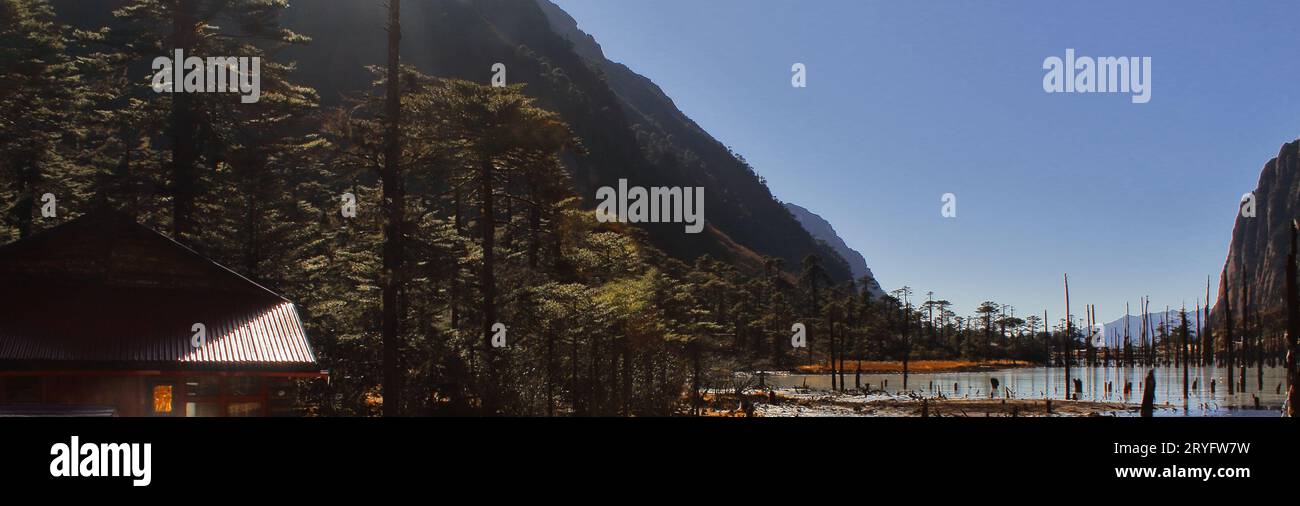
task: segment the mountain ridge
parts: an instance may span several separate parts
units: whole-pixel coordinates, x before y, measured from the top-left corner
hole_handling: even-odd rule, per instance
[[[801,206],[788,202],[783,203],[807,231],[815,238],[829,245],[848,265],[856,280],[867,280],[867,287],[874,297],[883,297],[885,294],[862,254],[849,246],[838,234],[831,223],[815,213]]]
[[[762,238],[737,238],[747,246],[759,239],[754,250],[764,252],[773,250],[779,244],[792,240],[802,242],[799,232],[804,232],[813,243],[814,251],[825,258],[829,274],[838,281],[855,277],[840,253],[829,246],[818,243],[815,235],[810,233],[772,194],[760,176],[741,158],[719,142],[676,106],[675,102],[652,80],[635,72],[625,64],[608,59],[598,41],[579,27],[577,21],[560,7],[549,0],[535,0],[547,18],[553,31],[570,42],[575,52],[601,71],[614,94],[621,98],[625,116],[631,117],[639,133],[651,137],[650,143],[662,138],[684,146],[688,153],[708,159],[706,167],[713,171],[726,172],[726,177],[735,184],[722,187],[743,194],[740,198],[763,203],[756,209],[749,209],[750,214],[741,219],[763,223]],[[802,255],[775,255],[783,258],[787,265],[800,265]],[[798,227],[798,231],[788,229],[792,224]]]
[[[1171,332],[1176,332],[1181,323],[1181,317],[1178,309],[1171,309],[1168,313],[1167,319],[1164,311],[1146,313],[1151,327],[1147,329],[1149,333],[1163,325],[1167,324]],[[1122,344],[1126,317],[1122,317],[1102,325],[1102,334],[1098,338]],[[1138,346],[1142,335],[1142,315],[1127,315],[1128,333],[1130,341],[1134,347]],[[1197,334],[1196,321],[1196,315],[1194,310],[1187,311],[1189,337],[1194,339]]]
[[[697,125],[651,80],[632,71],[628,66],[608,60],[594,37],[581,31],[572,17],[548,0],[430,0],[402,5],[402,62],[430,75],[486,83],[493,77],[493,63],[506,64],[508,83],[525,85],[524,92],[535,98],[541,107],[557,112],[582,141],[587,154],[565,158],[575,192],[593,209],[596,189],[626,178],[630,185],[705,187],[706,233],[685,235],[677,224],[639,224],[654,246],[673,257],[688,261],[708,254],[756,273],[762,270],[761,256],[779,257],[792,270],[809,254],[823,255],[829,276],[839,282],[853,276],[833,250],[814,239],[774,197],[754,169]],[[317,89],[325,106],[339,106],[347,94],[369,90],[373,77],[364,67],[384,64],[386,11],[378,5],[350,0],[316,0],[307,6],[294,1],[281,15],[282,26],[314,39],[308,45],[285,48],[276,58],[296,62],[295,81]],[[92,2],[53,0],[60,18],[82,29],[114,25],[111,10],[124,5],[124,0]]]

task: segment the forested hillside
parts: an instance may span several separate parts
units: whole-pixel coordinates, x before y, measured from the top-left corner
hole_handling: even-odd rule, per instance
[[[578,194],[589,207],[597,187],[616,185],[620,177],[640,186],[688,186],[705,188],[708,229],[704,235],[685,235],[675,225],[643,225],[656,247],[686,262],[706,253],[756,273],[761,266],[759,255],[775,256],[793,265],[812,252],[829,257],[835,253],[821,247],[777,202],[754,169],[686,117],[652,81],[604,58],[594,40],[578,31],[570,18],[547,0],[482,0],[471,2],[443,0],[412,3],[404,13],[403,62],[429,74],[487,83],[493,63],[504,63],[509,82],[526,84],[525,93],[538,99],[539,105],[560,114],[587,148],[586,157],[565,159]],[[287,10],[284,24],[302,33],[332,34],[328,39],[285,53],[298,62],[303,82],[317,89],[327,105],[348,91],[363,89],[370,79],[360,68],[378,62],[383,50],[356,28],[382,26],[383,18],[365,3],[346,0],[318,0],[296,3]],[[847,280],[851,274],[836,262],[827,265],[829,276],[838,281]]]
[[[648,79],[604,58],[597,45],[561,10],[546,0],[434,0],[408,3],[404,9],[403,62],[427,74],[487,83],[494,63],[505,64],[509,83],[526,84],[524,92],[544,107],[560,114],[586,146],[587,157],[564,157],[577,194],[589,208],[597,187],[615,185],[622,177],[639,186],[692,186],[705,188],[707,229],[704,234],[680,234],[680,226],[669,224],[640,224],[657,248],[688,262],[704,254],[733,263],[753,274],[761,270],[761,256],[774,256],[793,266],[811,252],[829,258],[836,253],[820,245],[780,206],[753,167],[693,123]],[[289,3],[280,14],[280,25],[312,39],[312,43],[285,48],[275,56],[298,63],[292,74],[295,80],[316,90],[323,105],[338,105],[349,94],[367,89],[373,79],[364,67],[383,63],[385,40],[372,34],[383,29],[386,15],[368,2],[351,0],[307,0]],[[107,13],[124,0],[85,2],[55,0],[62,18],[79,27],[112,26],[118,21]],[[841,282],[852,276],[838,261],[826,266],[831,278]]]

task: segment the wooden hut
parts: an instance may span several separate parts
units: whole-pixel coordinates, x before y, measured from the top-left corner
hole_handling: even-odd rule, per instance
[[[296,414],[295,379],[323,377],[294,303],[119,213],[99,211],[0,248],[0,415],[235,416],[283,416]]]

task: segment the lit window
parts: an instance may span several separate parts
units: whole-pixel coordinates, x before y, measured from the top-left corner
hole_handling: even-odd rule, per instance
[[[168,414],[172,412],[173,389],[173,385],[154,385],[152,395],[153,403],[153,413]]]

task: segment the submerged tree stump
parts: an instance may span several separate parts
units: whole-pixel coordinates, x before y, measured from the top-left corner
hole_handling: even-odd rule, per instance
[[[1148,371],[1148,375],[1146,376],[1140,415],[1143,417],[1152,417],[1154,409],[1154,399],[1156,388],[1156,381],[1154,377],[1154,371]]]
[[[1297,355],[1300,351],[1300,282],[1297,264],[1298,256],[1300,252],[1298,245],[1300,241],[1300,220],[1293,220],[1291,227],[1291,239],[1289,253],[1287,260],[1286,273],[1287,328],[1286,337],[1289,346],[1286,356],[1286,361],[1288,384],[1284,415],[1293,418],[1299,418],[1300,405],[1300,370],[1297,366]]]

